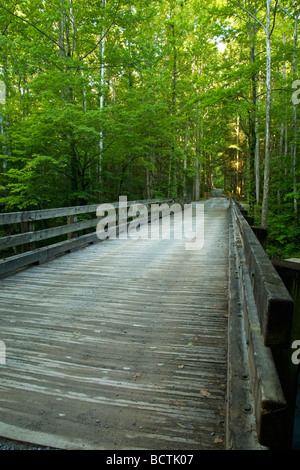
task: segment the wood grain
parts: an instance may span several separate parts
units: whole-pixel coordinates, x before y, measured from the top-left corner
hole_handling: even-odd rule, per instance
[[[228,208],[228,201],[216,199],[205,202],[205,247],[198,251],[186,251],[185,240],[109,240],[63,256],[45,264],[33,267],[1,281],[0,300],[1,328],[1,340],[5,342],[7,356],[6,365],[0,367],[0,436],[66,449],[116,449],[179,450],[223,449],[225,444],[225,410],[227,367]]]

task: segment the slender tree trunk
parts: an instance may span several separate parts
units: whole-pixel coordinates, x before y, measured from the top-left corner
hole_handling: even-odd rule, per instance
[[[256,190],[255,187],[256,182],[255,175],[256,148],[257,140],[256,132],[257,128],[256,126],[257,110],[257,72],[254,72],[251,78],[252,82],[252,109],[250,113],[249,148],[249,211],[250,215],[254,215],[254,207]],[[255,39],[256,33],[256,24],[255,19],[252,27],[252,19],[249,14],[249,25],[250,39],[251,43],[250,46],[250,62],[254,65],[256,61]]]
[[[254,164],[253,162],[255,177],[253,177],[254,181],[255,191],[255,199],[257,204],[261,203],[260,202],[260,145],[259,122],[259,104],[260,100],[259,95],[260,88],[259,81],[259,73],[257,72],[252,76],[253,90],[254,121],[254,134],[255,144],[252,144],[255,146],[254,155]],[[255,15],[253,29],[253,35],[254,35],[252,43],[253,45],[252,52],[252,60],[254,64],[256,60],[255,40],[257,33],[257,4],[255,1]]]
[[[279,184],[277,188],[277,202],[278,206],[281,206],[282,201],[281,190],[282,172],[283,162],[282,163],[283,158],[284,138],[284,122],[281,122],[280,133],[280,138],[279,157],[279,175],[278,180],[279,178]]]
[[[0,126],[1,134],[4,138],[5,137],[4,122],[4,118],[2,110],[2,105],[0,102]],[[6,158],[7,152],[5,142],[3,142],[2,146],[3,156],[4,154],[3,165],[3,171],[6,172],[7,168],[7,162]]]
[[[255,150],[255,169],[256,191],[256,203],[259,204],[260,202],[261,193],[260,174],[260,143],[259,122],[259,118],[258,114],[259,106],[259,98],[257,98],[257,104],[256,111],[257,109],[255,120],[255,135],[256,139]]]
[[[266,88],[267,92],[266,97],[266,116],[265,139],[265,158],[264,181],[263,199],[262,206],[262,213],[261,224],[263,228],[267,228],[268,207],[270,186],[270,161],[271,133],[271,68],[272,64],[271,47],[271,0],[266,1],[267,6],[266,33]]]
[[[283,118],[281,122],[280,132],[280,136],[279,159],[279,184],[277,190],[277,200],[278,206],[280,206],[282,202],[281,185],[282,184],[284,175],[283,174],[283,161],[285,161],[285,136],[286,138],[285,132],[287,121],[286,107],[287,103],[285,101],[285,112]],[[285,84],[286,81],[286,62],[284,61],[282,68],[282,77]],[[286,36],[284,32],[283,37],[283,43],[285,46],[286,42]]]
[[[3,138],[2,148],[3,156],[4,156],[3,163],[3,172],[7,172],[7,155],[8,155],[6,142],[5,141],[5,135],[6,133],[4,121],[4,109],[3,107],[6,103],[8,96],[8,89],[6,83],[8,82],[7,77],[7,54],[5,53],[3,60],[3,65],[2,70],[3,80],[4,81],[0,80],[0,131]],[[3,40],[6,34],[6,30],[5,29],[2,33]],[[8,127],[8,124],[6,120],[6,127]]]
[[[297,110],[297,106],[295,103],[293,106],[293,121],[294,139],[292,157],[292,167],[293,181],[294,203],[294,211],[296,217],[298,213],[298,203],[296,195],[297,195],[297,164],[298,142],[298,133]],[[293,68],[294,80],[296,80],[297,66],[297,53],[298,31],[298,15],[296,15],[295,20],[294,40],[293,63]]]
[[[200,199],[201,191],[201,183],[200,179],[201,169],[201,141],[199,112],[199,108],[197,106],[197,120],[196,125],[195,154],[195,158],[194,163],[195,171],[193,195],[194,200],[197,201]]]
[[[236,130],[236,195],[239,196],[241,191],[241,188],[239,184],[240,180],[240,176],[239,172],[240,168],[240,152],[239,148],[240,142],[240,119],[238,115],[237,119]]]
[[[174,24],[171,24],[172,41],[173,51],[173,62],[172,85],[172,127],[173,125],[172,140],[171,151],[169,169],[169,197],[177,197],[177,187],[176,164],[176,157],[175,153],[176,145],[176,112],[177,90],[177,48],[176,43],[175,28]]]
[[[263,228],[267,228],[268,208],[270,185],[270,166],[271,144],[271,101],[272,95],[271,91],[272,65],[272,59],[271,38],[275,25],[276,13],[278,5],[278,0],[275,0],[275,7],[272,28],[271,25],[271,12],[272,0],[266,0],[266,25],[257,20],[257,18],[248,10],[242,6],[240,0],[238,0],[239,7],[260,24],[264,30],[266,38],[266,112],[265,135],[265,158],[264,181],[263,195],[261,224]]]
[[[67,0],[61,0],[61,17],[59,25],[59,57],[61,60],[63,73],[67,75],[70,71],[70,60],[72,59],[75,47],[75,39],[76,35],[74,29],[74,23],[70,26],[72,16],[71,3]],[[77,192],[83,185],[83,179],[80,173],[79,162],[73,133],[70,130],[68,137],[70,158],[69,159],[69,168],[70,190],[71,191],[69,204],[74,205],[83,203],[83,201],[78,199]],[[69,105],[74,103],[73,89],[71,86],[63,86],[62,91],[62,97]],[[73,36],[71,37],[73,30]]]
[[[7,162],[6,158],[7,154],[7,150],[5,142],[5,133],[4,120],[3,105],[5,105],[6,101],[6,86],[4,81],[0,81],[0,128],[1,134],[3,137],[2,149],[4,157],[3,162],[3,171],[6,172],[7,168]]]
[[[105,24],[103,23],[102,31],[99,36],[99,45],[100,67],[100,94],[99,101],[100,111],[102,111],[104,107],[104,95],[105,73],[105,62],[104,64],[105,56],[106,41],[105,34]],[[104,144],[103,128],[100,124],[99,147],[99,153],[100,151],[99,160],[99,174],[100,192],[103,184],[102,179],[103,152]],[[103,0],[104,19],[105,21],[106,0]]]
[[[187,160],[188,145],[189,135],[189,124],[187,124],[187,128],[185,132],[184,143],[184,151],[183,170],[183,195],[185,198],[187,194],[186,179]]]
[[[63,13],[61,13],[61,19],[59,25],[59,56],[61,59],[65,59],[66,54],[65,53],[64,34],[65,26],[65,14]],[[64,0],[61,0],[61,8],[63,11],[64,4]]]
[[[154,159],[155,161],[154,152],[154,145],[151,145],[151,147],[149,150],[149,162],[151,166],[146,165],[146,199],[152,199],[153,193],[153,171],[152,169],[154,165]],[[154,124],[150,123],[150,127],[149,138],[151,140],[152,131],[153,125]]]
[[[200,117],[200,111],[197,107],[196,131],[195,153],[195,157],[194,164],[196,171],[195,170],[194,187],[194,196],[195,200],[199,200],[201,196],[203,196],[205,189],[203,189],[203,185],[205,182],[202,178],[202,174],[204,170],[204,148],[203,144],[204,140],[204,124],[205,118],[208,113],[208,110],[202,115]],[[200,91],[197,93],[200,94]]]

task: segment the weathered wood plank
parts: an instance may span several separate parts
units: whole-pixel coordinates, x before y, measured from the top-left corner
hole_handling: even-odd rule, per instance
[[[65,234],[72,233],[82,230],[90,228],[95,227],[99,221],[99,219],[91,219],[93,220],[84,221],[46,229],[14,235],[9,236],[0,238],[0,250],[6,249],[10,247],[17,246],[27,243],[31,243],[48,239],[60,236]]]
[[[239,273],[239,256],[234,227],[233,216],[231,212],[229,219],[229,285],[228,289],[229,293],[228,302],[228,372],[227,385],[226,440],[227,438],[226,448],[232,450],[260,450],[265,448],[259,443],[259,439],[257,431],[256,418],[254,413],[255,407],[252,392],[252,387],[249,364],[247,342],[245,335],[245,331],[243,313],[243,307],[241,303],[241,279]]]
[[[263,446],[274,449],[278,449],[283,448],[285,441],[284,437],[287,427],[287,405],[279,379],[271,349],[265,345],[264,333],[259,315],[260,304],[258,304],[253,287],[251,265],[250,266],[245,252],[245,246],[248,242],[244,240],[246,230],[242,233],[245,228],[241,222],[239,217],[237,222],[236,212],[232,209],[231,213],[236,251],[236,268],[239,280],[239,300],[243,322],[243,333],[245,337],[244,351],[246,350],[253,406],[253,411],[256,422],[256,430],[258,442]],[[251,405],[248,410],[251,411]]]
[[[255,300],[265,345],[275,347],[289,347],[293,310],[293,301],[285,286],[255,235],[248,224],[242,216],[239,210],[233,202],[232,208],[236,223],[238,227],[243,245],[244,254],[251,278]]]
[[[259,442],[263,445],[275,449],[282,448],[287,422],[287,404],[282,389],[276,368],[273,356],[270,348],[265,346],[262,334],[255,301],[248,272],[244,264],[241,263],[242,276],[243,282],[243,291],[242,295],[244,300],[243,308],[244,312],[245,333],[248,347],[248,356],[256,420],[257,424],[257,430]]]
[[[33,221],[64,216],[68,215],[68,220],[74,219],[74,215],[86,213],[95,212],[99,218],[88,221],[73,223],[67,223],[67,225],[38,231],[36,232],[32,231],[25,233],[0,238],[0,249],[4,249],[15,246],[22,245],[27,245],[28,249],[21,255],[16,255],[0,260],[0,277],[10,275],[17,270],[26,266],[37,263],[42,263],[56,256],[73,249],[77,249],[83,246],[87,243],[92,243],[106,238],[106,236],[101,237],[97,226],[97,231],[93,234],[76,237],[71,235],[81,230],[96,226],[100,221],[105,210],[98,213],[99,205],[91,205],[38,211],[34,211],[6,214],[0,214],[0,225],[7,223],[18,222],[29,227],[34,223]],[[164,206],[169,208],[174,199],[158,199],[154,200],[129,201],[121,203],[127,208],[135,206],[137,209],[141,204],[149,210],[152,205],[155,207],[160,218],[164,211]],[[128,225],[134,216],[130,216],[126,217],[125,223],[118,219],[117,209],[115,214],[105,218],[106,222],[115,222],[116,226],[116,236],[123,229],[127,230]],[[64,234],[68,234],[68,240],[50,245],[44,248],[34,249],[34,242],[56,237]],[[116,209],[119,208],[119,203],[113,203],[108,205]],[[152,215],[148,215],[147,220],[151,220]]]
[[[42,264],[52,259],[56,256],[58,256],[67,252],[81,248],[87,244],[99,242],[99,240],[95,232],[77,238],[65,241],[17,255],[9,257],[0,261],[0,278],[2,278],[11,275],[20,269],[37,263]]]
[[[92,205],[58,208],[32,211],[28,211],[8,213],[0,213],[0,225],[25,222],[32,221],[37,221],[67,216],[71,215],[75,215],[91,213],[96,213],[97,210],[100,204],[96,204]],[[150,200],[145,200],[127,201],[127,207],[130,207],[131,205],[140,204],[147,205],[157,203],[171,203],[174,199],[157,199],[153,200],[149,199]],[[119,205],[119,202],[108,203],[117,209]]]
[[[0,213],[0,225],[19,223],[30,221],[37,221],[56,218],[70,215],[74,215],[97,212],[96,211],[99,205],[80,206],[61,208],[57,208],[44,210],[30,211],[19,212],[9,213]]]

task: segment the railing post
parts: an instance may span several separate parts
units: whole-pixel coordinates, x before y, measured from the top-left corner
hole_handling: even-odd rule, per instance
[[[35,225],[34,221],[27,221],[25,222],[21,222],[21,232],[22,234],[35,231]],[[29,243],[23,244],[21,249],[22,251],[22,253],[36,249],[35,248],[35,244],[36,243],[33,242]]]
[[[72,215],[68,215],[70,216],[67,216],[67,224],[69,225],[75,223],[77,223],[77,216]],[[72,232],[68,233],[68,240],[70,240],[78,237],[78,232]]]

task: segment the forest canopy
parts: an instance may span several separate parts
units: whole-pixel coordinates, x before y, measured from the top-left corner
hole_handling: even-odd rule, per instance
[[[2,0],[0,7],[0,211],[5,212],[89,204],[115,201],[123,194],[130,200],[189,196],[196,201],[204,197],[215,187],[223,188],[226,194],[247,202],[257,225],[268,228],[270,256],[299,256],[299,140],[300,72],[298,40],[300,9],[298,1],[256,0],[71,0]]]

